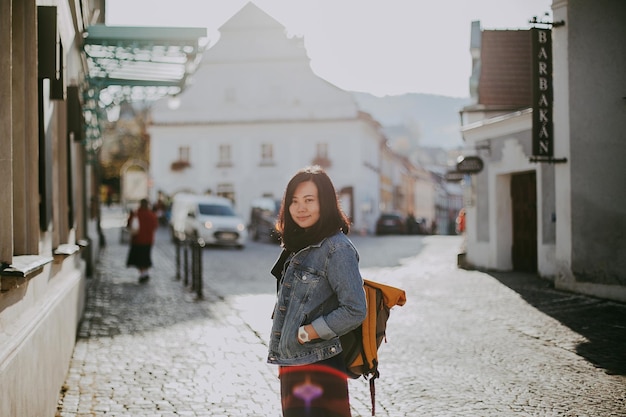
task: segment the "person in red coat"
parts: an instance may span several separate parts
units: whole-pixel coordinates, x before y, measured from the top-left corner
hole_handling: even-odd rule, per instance
[[[465,209],[461,208],[456,219],[456,230],[457,234],[462,234],[465,232],[466,224],[465,226],[466,221],[465,216],[466,218]]]
[[[135,212],[131,212],[128,219],[127,226],[131,234],[130,248],[127,259],[126,267],[136,267],[139,271],[139,283],[146,283],[149,279],[148,269],[152,266],[151,255],[151,250],[154,243],[155,236],[155,232],[158,227],[158,220],[156,214],[151,210],[147,199],[141,199],[139,208]]]

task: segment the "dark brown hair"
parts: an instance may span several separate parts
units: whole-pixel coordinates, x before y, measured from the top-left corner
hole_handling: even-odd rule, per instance
[[[288,183],[283,198],[277,221],[276,228],[281,235],[283,246],[291,250],[298,250],[305,246],[316,243],[327,237],[334,235],[341,230],[344,234],[348,234],[350,229],[349,220],[342,210],[339,203],[335,189],[329,177],[321,167],[316,165],[304,168],[296,173]],[[313,182],[317,188],[320,208],[320,217],[317,223],[310,228],[306,232],[296,224],[289,212],[289,208],[298,184],[308,181]]]

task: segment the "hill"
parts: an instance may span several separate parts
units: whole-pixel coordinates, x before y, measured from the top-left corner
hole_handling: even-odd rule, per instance
[[[471,98],[458,98],[434,95],[413,93],[395,96],[378,97],[367,93],[353,92],[353,96],[361,109],[371,114],[383,127],[393,149],[409,153],[417,148],[425,148],[456,149],[464,145],[460,131],[460,118],[459,111],[465,106],[471,103]]]

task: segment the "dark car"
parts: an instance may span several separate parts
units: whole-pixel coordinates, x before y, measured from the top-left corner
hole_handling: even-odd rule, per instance
[[[249,233],[254,241],[257,241],[261,239],[269,240],[276,243],[280,242],[280,235],[278,231],[276,231],[275,226],[281,202],[282,201],[269,198],[260,198],[252,202],[251,214],[250,218]]]
[[[382,213],[378,219],[376,223],[376,235],[391,234],[406,234],[406,226],[405,221],[402,215],[394,213]]]
[[[418,234],[423,235],[430,234],[430,232],[427,221],[424,217],[415,218],[414,216],[409,215],[406,220],[406,233],[413,235]]]

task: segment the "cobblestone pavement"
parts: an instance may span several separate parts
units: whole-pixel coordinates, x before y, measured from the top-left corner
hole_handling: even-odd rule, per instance
[[[154,268],[149,283],[139,285],[136,270],[125,268],[127,246],[119,245],[119,229],[105,229],[107,246],[102,253],[96,276],[89,284],[87,304],[67,379],[64,386],[57,416],[91,416],[144,417],[163,416],[279,416],[280,402],[275,368],[265,364],[267,349],[262,340],[226,303],[208,292],[202,300],[196,300],[196,294],[185,290],[180,281],[172,279],[176,274],[171,245],[157,244],[153,251]]]
[[[447,237],[434,236],[427,238],[424,250],[416,257],[408,259],[402,267],[380,271],[375,278],[405,288],[409,302],[400,309],[393,309],[389,324],[388,345],[381,348],[381,364],[385,364],[384,379],[392,381],[389,388],[381,383],[380,408],[392,416],[626,416],[626,305],[553,290],[547,282],[525,274],[505,273],[496,275],[457,269],[452,262],[442,262],[442,256],[454,257],[445,243]]]
[[[553,290],[547,282],[527,275],[510,273],[492,274],[455,268],[457,237],[425,237],[423,247],[416,255],[403,260],[401,266],[363,269],[364,276],[406,289],[408,303],[391,311],[386,344],[380,347],[381,377],[376,384],[376,416],[626,416],[626,305]],[[278,417],[281,411],[275,367],[265,363],[273,294],[256,291],[238,295],[208,291],[200,301],[177,280],[172,244],[161,238],[152,252],[155,266],[148,284],[138,284],[135,270],[124,268],[127,246],[119,244],[119,229],[106,228],[107,243],[93,279],[89,279],[87,305],[65,385],[60,396],[57,417],[114,416],[118,417],[225,416]],[[350,389],[354,417],[370,415],[369,388],[365,380],[353,380]],[[242,256],[233,250],[215,262],[225,263],[228,256]],[[365,238],[353,237],[358,248]]]

